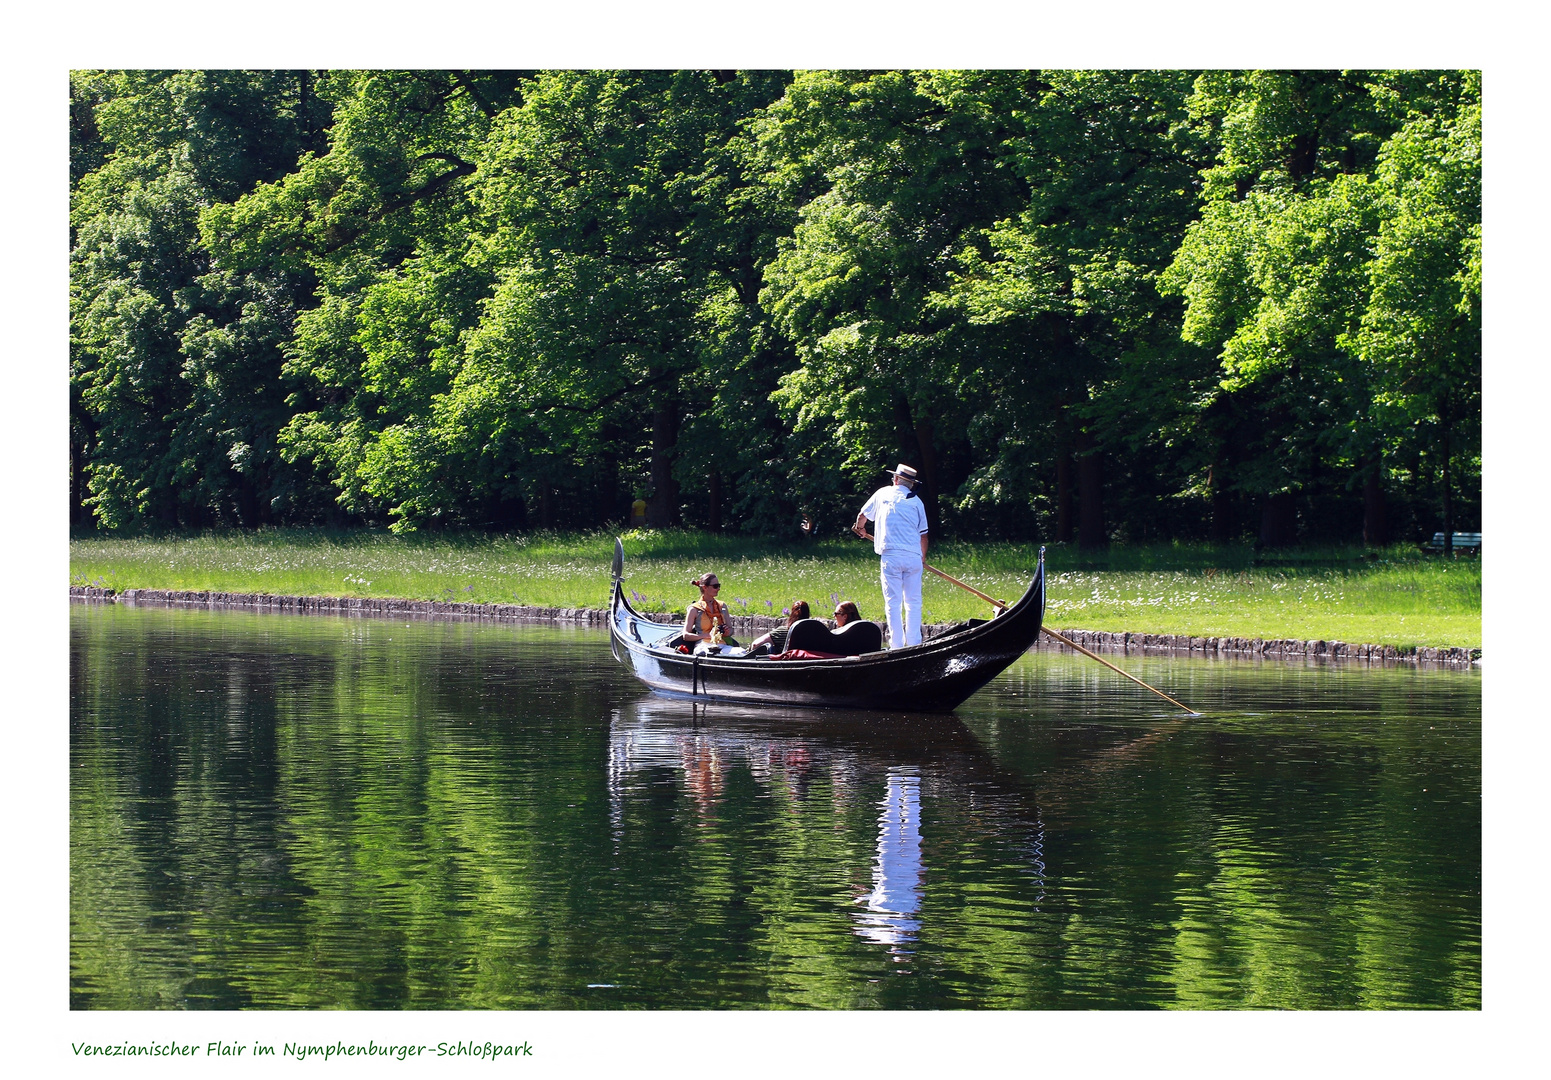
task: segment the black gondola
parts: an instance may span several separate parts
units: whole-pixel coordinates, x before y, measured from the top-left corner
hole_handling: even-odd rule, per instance
[[[1045,609],[1044,551],[1025,595],[996,618],[904,648],[833,659],[782,660],[683,654],[665,644],[679,635],[679,625],[654,622],[634,611],[623,593],[623,545],[616,540],[609,632],[614,655],[647,685],[660,692],[704,699],[806,706],[937,712],[951,711],[1005,669],[1037,641]]]

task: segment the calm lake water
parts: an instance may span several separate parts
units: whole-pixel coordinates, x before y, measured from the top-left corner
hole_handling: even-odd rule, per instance
[[[71,611],[71,1004],[75,1009],[1164,1008],[1470,1008],[1481,1003],[1481,677],[1471,672],[1128,657],[1126,667],[1207,715],[1190,719],[1084,657],[1030,654],[950,717],[711,707],[651,696],[613,660],[603,632],[543,627],[194,612],[73,604]]]

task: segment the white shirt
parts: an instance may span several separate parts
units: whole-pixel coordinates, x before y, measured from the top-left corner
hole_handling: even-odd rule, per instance
[[[873,531],[875,552],[880,555],[892,553],[912,553],[920,557],[920,536],[928,532],[926,516],[921,499],[913,495],[902,485],[891,485],[875,491],[860,512],[874,522]]]

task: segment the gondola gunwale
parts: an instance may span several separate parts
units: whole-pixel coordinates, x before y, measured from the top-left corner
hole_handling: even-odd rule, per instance
[[[817,707],[871,708],[891,696],[888,688],[835,694],[832,700],[799,700],[814,691],[802,689],[803,676],[826,680],[842,670],[848,680],[872,682],[894,670],[907,677],[960,654],[970,660],[962,670],[973,685],[962,694],[947,689],[944,701],[926,705],[926,711],[949,711],[1009,666],[1038,639],[1045,607],[1044,551],[1041,547],[1038,566],[1024,595],[1000,615],[976,627],[927,640],[918,645],[843,658],[775,661],[688,655],[653,647],[678,633],[677,624],[656,622],[636,612],[624,595],[622,541],[616,540],[609,625],[611,648],[616,658],[631,668],[634,675],[656,691],[677,697]],[[717,682],[739,682],[725,677],[743,673],[753,676],[735,691],[706,688],[701,673],[715,676]],[[645,677],[634,657],[648,658],[664,676],[655,680]],[[745,685],[749,681],[765,684],[773,673],[785,689]],[[634,642],[622,630],[622,624],[632,627]],[[651,638],[642,640],[641,629],[651,627]],[[622,647],[632,656],[628,662],[618,651]],[[995,668],[987,673],[979,670],[989,665]]]

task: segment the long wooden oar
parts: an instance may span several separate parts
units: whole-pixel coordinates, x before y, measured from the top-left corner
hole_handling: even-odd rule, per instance
[[[924,562],[923,567],[940,577],[962,588],[999,609],[1005,611],[1008,607],[1008,603],[993,598],[977,590],[965,583]]]
[[[1041,632],[1082,654],[1101,663],[1193,716],[1201,715],[1173,698],[1074,642],[1057,632],[1041,625]]]
[[[1202,715],[1106,660],[1047,627],[1041,626],[1041,632],[1078,652],[1099,662],[1192,715]],[[963,582],[923,562],[924,568],[986,601],[1001,610],[1006,610],[1008,605],[985,594]]]
[[[1009,606],[1005,601],[997,600],[965,583],[926,563],[923,558],[923,568],[966,590],[1001,610],[1006,610]],[[872,534],[864,531],[858,534],[864,539],[869,540],[873,539]]]

